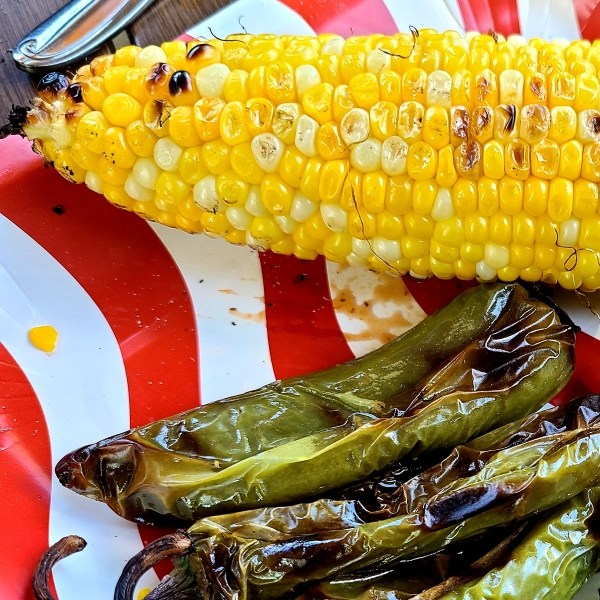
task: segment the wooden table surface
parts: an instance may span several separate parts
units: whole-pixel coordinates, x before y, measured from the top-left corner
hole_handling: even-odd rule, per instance
[[[33,76],[18,70],[11,56],[11,49],[30,31],[67,3],[68,0],[0,0],[0,91],[0,125],[4,124],[12,104],[26,105],[36,94],[36,82],[39,77]],[[150,44],[156,44],[176,37],[195,24],[229,3],[232,0],[155,0],[148,10],[129,26],[127,31],[133,43],[143,46]],[[100,49],[97,53],[112,52],[113,48],[108,45]]]

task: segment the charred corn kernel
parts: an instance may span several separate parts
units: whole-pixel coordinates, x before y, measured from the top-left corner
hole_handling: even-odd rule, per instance
[[[299,120],[302,115],[302,109],[300,105],[296,103],[286,103],[278,106],[275,110],[271,127],[274,134],[287,145],[295,143]]]
[[[463,106],[470,110],[472,110],[474,106],[474,78],[472,73],[468,70],[461,69],[454,74],[452,79],[451,102],[453,106]]]
[[[320,157],[313,157],[308,160],[300,182],[300,191],[308,198],[313,201],[318,202],[320,201],[319,194],[319,185],[323,161]]]
[[[578,126],[576,136],[579,141],[583,144],[600,140],[600,111],[589,109],[579,111],[578,120]]]
[[[204,143],[201,152],[203,161],[207,169],[213,174],[218,175],[230,169],[231,167],[230,157],[231,153],[231,147],[223,141],[219,139]]]
[[[146,84],[147,69],[142,67],[129,68],[122,84],[122,91],[135,99],[143,105],[144,105],[149,101],[151,97],[147,89]]]
[[[398,113],[398,119],[397,132],[400,137],[409,143],[414,143],[422,138],[422,132],[424,117],[424,108],[419,102],[404,102],[399,108]]]
[[[523,207],[526,212],[532,216],[537,217],[545,214],[547,209],[549,185],[547,181],[533,177],[529,177],[525,183],[523,199]]]
[[[426,180],[424,181],[417,181],[413,184],[412,205],[415,212],[421,215],[430,215],[435,203],[438,187],[436,183],[430,180]]]
[[[64,178],[73,183],[80,183],[84,182],[86,175],[86,171],[77,164],[73,158],[69,149],[65,148],[61,148],[56,154],[54,158],[54,167]]]
[[[258,165],[254,157],[252,147],[250,142],[246,142],[238,145],[231,149],[230,160],[231,168],[245,181],[251,184],[255,185],[260,183],[264,177],[265,173]],[[180,171],[182,171],[182,167],[180,164]]]
[[[555,178],[558,174],[560,159],[560,151],[557,143],[551,140],[544,140],[531,148],[531,171],[534,176],[550,180]]]
[[[497,106],[499,97],[497,79],[496,75],[490,69],[486,69],[482,71],[473,71],[478,73],[475,78],[474,87],[474,98],[475,106],[487,106],[493,109]]]
[[[153,155],[154,147],[158,139],[156,135],[147,127],[144,124],[142,120],[137,120],[128,125],[125,132],[126,138],[131,150],[139,156],[148,157]]]
[[[467,141],[470,127],[470,113],[468,109],[462,106],[453,106],[450,111],[450,120],[449,124],[450,136],[450,142],[455,146],[457,146],[466,141]]]
[[[252,152],[258,166],[264,171],[268,173],[274,173],[278,172],[281,160],[285,150],[285,145],[281,140],[271,133],[263,133],[254,137],[251,143]]]
[[[500,209],[508,215],[514,215],[521,211],[523,203],[523,182],[506,176],[500,181],[499,191]]]
[[[379,80],[380,96],[382,101],[391,102],[395,105],[399,106],[402,102],[402,79],[395,71],[384,71],[379,76]]]
[[[236,101],[247,102],[249,98],[248,81],[248,72],[239,68],[228,73],[223,85],[223,97],[226,102],[231,102]]]
[[[192,148],[186,148],[183,152],[179,162],[179,173],[182,179],[185,183],[193,185],[199,181],[202,178],[209,174],[202,160],[201,147],[197,146]]]
[[[422,69],[416,67],[405,72],[402,78],[402,98],[404,102],[408,102],[413,101],[421,104],[425,104],[426,93],[428,81],[427,73]]]
[[[216,190],[224,204],[228,206],[243,207],[247,198],[249,192],[250,186],[247,182],[240,178],[234,171],[230,170],[223,173],[218,176],[216,182]],[[157,193],[158,195],[158,186]]]
[[[187,148],[199,145],[202,141],[194,125],[193,107],[189,106],[180,106],[174,108],[171,113],[168,123],[170,137],[174,142],[183,147]]]
[[[534,74],[530,74],[525,77],[525,82],[523,94],[523,104],[526,105],[532,104],[546,106],[547,104],[547,88],[545,75],[539,73]]]
[[[505,144],[518,136],[520,125],[520,111],[514,104],[500,104],[494,110],[494,133],[495,139]]]
[[[566,220],[571,216],[573,207],[573,182],[562,178],[557,177],[550,182],[548,200],[548,216],[555,222],[559,223]]]
[[[464,142],[454,150],[454,161],[458,175],[465,178],[476,180],[483,174],[482,153],[482,147],[476,140],[471,142]]]
[[[439,150],[450,143],[450,126],[448,113],[446,109],[439,106],[433,106],[428,108],[425,114],[425,121],[423,127],[423,140],[432,146],[435,150]]]
[[[115,165],[122,168],[129,169],[133,167],[137,159],[137,155],[132,151],[127,142],[124,129],[120,127],[110,127],[104,131],[102,142],[102,153],[106,160]]]
[[[594,142],[585,145],[583,151],[582,161],[581,176],[586,179],[593,182],[600,182],[600,142]]]
[[[530,173],[531,154],[529,145],[519,139],[517,139],[510,142],[505,148],[505,170],[506,174],[516,179],[525,180],[529,177]]]
[[[576,94],[576,81],[574,76],[569,73],[554,73],[548,77],[548,105],[551,109],[555,107],[564,106],[573,106]]]
[[[315,86],[305,93],[302,101],[302,105],[306,114],[312,118],[321,125],[325,123],[333,120],[332,97],[333,99],[333,88],[332,84],[322,83]]]
[[[436,151],[428,144],[419,140],[411,145],[407,157],[407,172],[413,179],[421,181],[435,178],[437,170],[438,157]]]
[[[159,176],[156,182],[156,197],[162,200],[169,204],[176,205],[185,200],[191,191],[191,187],[183,181],[179,175],[174,173],[164,172],[159,175]]]
[[[478,209],[482,216],[488,217],[495,213],[499,207],[499,188],[498,181],[484,176],[478,181]]]
[[[382,141],[390,137],[396,133],[397,123],[397,108],[393,103],[385,101],[379,101],[371,109],[369,115],[371,131],[375,137]]]
[[[550,112],[548,108],[542,105],[536,104],[531,104],[523,107],[521,113],[520,128],[520,136],[527,144],[535,144],[540,142],[548,136],[551,124]]]
[[[349,156],[349,151],[341,136],[338,125],[330,121],[319,128],[317,136],[317,150],[319,155],[325,160],[336,160],[345,158]]]
[[[274,111],[274,106],[269,100],[262,98],[256,98],[249,100],[246,104],[246,126],[251,136],[255,136],[259,134],[269,132],[273,121]]]
[[[578,179],[574,182],[573,191],[573,215],[580,219],[592,216],[597,212],[599,203],[599,194],[598,185],[583,179]]]
[[[173,67],[167,63],[159,62],[149,68],[146,77],[146,89],[152,98],[164,100],[168,100],[170,95],[170,82],[174,73]]]
[[[193,110],[193,123],[200,138],[204,142],[215,140],[219,137],[220,129],[220,124],[221,114],[226,105],[224,101],[219,98],[214,98],[204,98],[195,103]]]
[[[302,175],[306,166],[308,158],[294,146],[287,146],[283,152],[279,166],[279,174],[286,183],[295,189],[299,188]]]
[[[93,111],[83,116],[77,126],[77,130],[76,137],[87,149],[98,154],[102,153],[103,143],[103,136],[105,131],[110,127],[110,123],[102,113],[97,111]]]
[[[364,73],[366,68],[366,54],[363,52],[353,52],[342,55],[340,66],[340,71],[343,82],[347,84],[356,76]]]
[[[505,173],[505,169],[504,146],[499,142],[494,140],[486,143],[483,148],[483,161],[482,159],[483,172],[485,176],[494,179],[501,179]]]
[[[129,66],[125,65],[120,65],[118,66],[110,67],[104,74],[104,83],[108,94],[122,93],[124,80],[129,70]]]
[[[470,123],[470,133],[480,144],[484,144],[493,138],[494,132],[494,112],[490,107],[482,106],[474,109]]]
[[[395,177],[389,177],[386,193],[386,208],[391,212],[398,215],[404,215],[408,213],[412,210],[412,196],[413,180],[406,175]]]
[[[385,199],[388,176],[382,170],[372,173],[368,173],[363,177],[362,194],[362,202],[365,209],[372,213],[378,213],[383,211],[385,207]]]
[[[577,116],[573,108],[569,106],[559,106],[551,109],[551,124],[548,136],[559,144],[561,144],[575,137],[577,129]]]
[[[131,67],[135,66],[135,60],[141,49],[140,47],[133,45],[128,45],[130,46],[125,46],[116,50],[113,60],[113,66],[118,66],[122,65],[126,66]]]

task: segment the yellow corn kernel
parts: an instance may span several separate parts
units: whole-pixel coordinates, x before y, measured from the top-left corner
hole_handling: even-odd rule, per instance
[[[232,169],[219,175],[216,182],[216,189],[222,201],[229,206],[243,206],[248,196],[250,185],[236,174]]]
[[[261,186],[261,197],[266,208],[274,215],[285,215],[289,214],[293,198],[294,192],[292,188],[287,184],[283,180],[278,174],[267,174],[263,179]]]
[[[371,239],[375,236],[377,224],[376,217],[361,206],[359,209],[351,209],[348,218],[348,231],[352,237],[362,240]]]
[[[419,273],[419,269],[415,267],[415,261],[421,260],[427,262],[426,266],[422,265],[425,271],[422,275],[430,274],[429,256],[430,243],[430,239],[421,239],[410,235],[406,235],[401,238],[401,247],[403,256],[411,260],[411,270],[415,271]]]
[[[267,66],[272,65],[278,61],[280,57],[280,53],[274,48],[262,48],[253,48],[244,56],[242,68],[247,71],[250,71],[255,68],[261,66]]]
[[[302,175],[300,186],[300,191],[310,200],[314,202],[320,202],[319,191],[319,185],[321,172],[323,165],[323,160],[319,157],[313,157],[308,160],[303,174]]]
[[[490,53],[486,49],[480,48],[472,48],[468,55],[469,69],[476,73],[489,68],[491,61]]]
[[[425,121],[423,127],[423,140],[432,146],[435,150],[439,150],[450,143],[450,133],[448,113],[446,109],[439,106],[433,106],[428,108],[425,114]]]
[[[237,175],[247,182],[254,185],[259,184],[266,173],[260,168],[255,159],[250,141],[235,146],[231,151],[230,160],[231,167]]]
[[[351,168],[343,183],[341,196],[340,199],[340,207],[347,211],[362,206],[362,186],[363,174]]]
[[[466,242],[461,245],[460,249],[461,259],[475,264],[483,260],[484,256],[484,248],[483,243],[479,244],[468,242]],[[487,240],[487,232],[486,234],[486,242]]]
[[[202,159],[201,149],[200,145],[193,148],[186,148],[182,154],[179,163],[179,173],[183,181],[188,184],[193,185],[197,183],[209,173]],[[186,218],[191,219],[188,215]]]
[[[600,251],[600,215],[596,214],[582,219],[580,229],[579,246],[583,248],[588,248],[596,252]]]
[[[77,126],[76,137],[87,149],[98,154],[102,153],[103,139],[104,132],[110,127],[110,124],[104,115],[98,111],[93,111],[83,116]]]
[[[427,86],[427,74],[423,69],[417,68],[407,70],[402,79],[402,98],[404,102],[414,101],[425,105],[425,97]]]
[[[451,187],[456,183],[458,176],[454,162],[454,151],[453,146],[449,145],[440,150],[438,154],[438,166],[436,176],[436,183],[441,186],[447,188]]]
[[[560,150],[560,156],[558,176],[575,181],[581,174],[583,155],[583,147],[581,143],[575,140],[571,140],[561,145]]]
[[[397,126],[397,108],[392,102],[386,101],[379,101],[370,110],[369,116],[370,120],[370,128],[374,136],[380,140],[384,141],[391,136],[395,135]]]
[[[499,190],[498,181],[487,177],[482,177],[478,182],[478,211],[485,217],[489,217],[497,211],[499,206]]]
[[[600,85],[596,76],[592,75],[581,74],[576,77],[576,93],[573,106],[576,112],[588,109],[597,109],[600,98]]]
[[[508,215],[514,215],[521,211],[523,204],[523,197],[524,189],[523,182],[506,176],[500,181],[499,191],[500,209]]]
[[[516,268],[520,271],[530,268],[533,264],[535,256],[535,251],[533,245],[521,245],[517,243],[510,243],[510,265]]]
[[[429,74],[427,82],[426,99],[426,103],[428,107],[436,106],[448,109],[452,106],[451,101],[452,83],[452,79],[450,75],[444,71],[436,70]]]
[[[114,165],[126,169],[132,168],[137,159],[137,155],[132,151],[127,142],[124,129],[120,127],[110,127],[104,132],[102,144],[102,154],[104,158]]]
[[[377,234],[385,239],[394,240],[398,240],[405,235],[404,221],[402,217],[394,214],[386,210],[385,210],[376,215],[376,222]]]
[[[333,119],[332,98],[333,100],[333,88],[332,84],[322,83],[315,86],[306,92],[302,100],[302,105],[306,114],[313,118],[321,125]]]
[[[82,87],[82,93],[84,102],[95,110],[100,111],[102,108],[104,102],[108,96],[108,93],[104,84],[103,77],[95,76],[83,82]]]
[[[438,159],[437,152],[428,144],[422,141],[418,141],[410,146],[407,158],[407,172],[415,180],[421,181],[435,178],[437,170]]]
[[[125,169],[117,166],[103,156],[101,156],[98,165],[97,172],[104,183],[114,186],[123,186],[129,175],[130,171],[129,169]]]
[[[217,139],[203,144],[201,152],[203,161],[206,167],[212,174],[217,175],[223,173],[231,168],[230,155],[231,157],[231,147],[221,139]]]
[[[430,249],[430,256],[433,261],[439,261],[443,263],[452,263],[460,258],[460,252],[459,248],[441,242],[435,239],[435,238],[431,240]],[[436,228],[441,224],[439,222],[436,226]]]
[[[408,143],[414,143],[422,138],[422,131],[424,116],[424,108],[419,102],[404,102],[399,108],[398,113],[398,119],[397,132],[400,137]]]
[[[80,140],[75,141],[70,150],[72,158],[79,167],[87,171],[96,171],[100,157],[100,155],[93,152],[86,147]]]
[[[338,125],[335,122],[331,121],[319,128],[317,136],[317,149],[320,156],[325,160],[335,160],[347,158],[349,155],[349,150],[342,139]]]
[[[279,166],[279,173],[283,180],[294,189],[299,188],[302,175],[306,166],[308,159],[305,155],[294,146],[290,144],[284,151]]]
[[[551,109],[555,107],[573,106],[576,95],[576,81],[574,76],[569,73],[555,73],[549,76],[548,85],[548,105]]]
[[[407,174],[395,177],[390,177],[388,181],[385,204],[387,209],[392,213],[399,215],[404,215],[408,213],[412,210],[412,195],[413,181]]]
[[[546,76],[540,73],[529,75],[525,78],[525,82],[523,98],[523,104],[526,105],[532,104],[546,106],[547,104],[547,93]]]
[[[111,95],[120,92],[122,93],[124,80],[129,70],[129,66],[125,65],[119,65],[108,68],[104,75],[104,82],[107,92]]]
[[[555,222],[559,223],[566,220],[571,216],[573,207],[573,182],[562,178],[557,177],[550,182],[548,200],[548,216]]]
[[[521,112],[520,136],[527,144],[535,144],[540,142],[546,138],[549,132],[551,123],[550,118],[550,112],[546,106],[531,104],[524,107]]]
[[[220,135],[224,142],[232,146],[249,141],[251,137],[246,125],[245,106],[243,102],[234,101],[226,104],[223,109],[220,116]]]
[[[577,128],[577,116],[573,108],[569,106],[556,106],[551,111],[551,124],[548,136],[558,144],[562,144],[575,137]]]
[[[482,156],[482,148],[480,143],[475,140],[470,142],[464,142],[454,150],[454,160],[457,172],[459,176],[470,179],[475,181],[479,179],[483,171]]]
[[[167,172],[162,172],[159,176],[156,182],[156,197],[170,205],[176,205],[183,201],[189,196],[191,189],[189,185],[184,182],[178,174]]]
[[[349,165],[347,160],[333,160],[326,162],[323,168],[319,183],[319,196],[322,202],[329,202],[327,203],[339,202],[344,182],[349,169]],[[299,187],[300,178],[298,176],[298,185],[293,187]]]
[[[574,183],[573,215],[578,218],[582,219],[593,215],[597,212],[599,203],[599,194],[598,185],[583,179],[577,179]]]
[[[146,89],[152,98],[166,101],[170,99],[170,95],[169,84],[175,71],[172,66],[163,62],[158,62],[149,68],[146,77]]]
[[[441,243],[455,248],[457,253],[459,252],[459,247],[465,240],[465,230],[464,221],[459,217],[455,216],[448,219],[436,223],[433,236],[435,240]],[[454,260],[458,259],[459,254],[458,254]]]
[[[142,67],[137,67],[129,69],[122,83],[122,91],[137,100],[140,104],[145,105],[151,98],[146,86],[147,69]]]
[[[477,74],[475,78],[474,88],[474,98],[475,106],[487,106],[493,109],[498,105],[498,88],[496,75],[490,69],[486,69],[480,72],[475,70]]]
[[[523,202],[523,207],[526,212],[534,217],[538,217],[546,213],[547,209],[549,186],[547,181],[533,177],[529,177],[525,183]]]
[[[275,110],[271,127],[274,134],[283,142],[287,145],[293,144],[295,140],[298,122],[302,114],[302,110],[299,104],[293,103],[280,104]]]
[[[347,84],[356,76],[365,72],[366,66],[366,53],[362,52],[354,52],[343,55],[340,64],[340,71],[343,82]]]
[[[268,98],[274,103],[277,104],[296,101],[296,94],[295,75],[293,67],[288,62],[279,62],[268,66],[266,73],[266,89]]]
[[[600,141],[584,145],[582,161],[581,176],[586,179],[593,182],[600,182]]]
[[[482,106],[474,109],[470,122],[470,135],[476,139],[482,145],[492,139],[494,134],[494,115],[493,111],[490,107]]]
[[[503,72],[512,68],[513,61],[513,57],[511,53],[507,51],[497,50],[499,51],[494,51],[491,55],[491,60],[490,67],[493,72],[499,77]],[[506,47],[509,48],[510,47],[507,43]],[[522,75],[518,70],[517,72]]]
[[[506,174],[516,179],[525,180],[530,176],[530,146],[518,138],[510,142],[505,149],[505,170]]]
[[[421,56],[422,52],[420,44],[415,44],[412,34],[405,33],[395,36],[398,42],[398,47],[394,53],[398,56],[392,57],[392,69],[401,75],[403,75],[406,71],[419,65],[421,61]],[[407,58],[399,58],[401,57],[409,57]]]
[[[442,68],[443,61],[443,55],[441,51],[435,50],[425,50],[422,54],[420,63],[420,67],[428,74],[430,74]]]
[[[121,65],[129,67],[133,67],[135,64],[135,59],[141,50],[141,48],[137,46],[133,45],[128,45],[130,46],[125,46],[116,50],[113,60],[113,66],[119,66]]]
[[[559,169],[560,155],[560,151],[557,143],[547,139],[531,147],[531,175],[544,179],[550,180],[556,177]]]
[[[354,101],[356,105],[363,109],[370,110],[373,106],[379,102],[379,84],[376,75],[372,73],[362,73],[352,78],[349,83],[349,87]]]
[[[305,221],[304,226],[308,234],[315,239],[323,241],[331,235],[331,231],[325,222],[320,211],[317,211]]]
[[[466,69],[468,65],[467,51],[463,48],[458,46],[451,46],[444,53],[444,70],[452,76],[458,71],[461,70]]]
[[[191,147],[199,145],[202,141],[196,130],[194,124],[193,111],[192,107],[186,106],[180,106],[175,108],[171,111],[171,115],[168,121],[169,131],[170,137],[179,145],[185,147]]]
[[[434,207],[438,190],[437,184],[431,180],[426,180],[424,181],[416,181],[413,185],[412,206],[415,212],[422,215],[429,215]]]
[[[248,72],[241,69],[237,69],[230,72],[226,78],[223,87],[223,97],[227,103],[235,101],[247,102],[249,98],[248,81]]]
[[[402,80],[396,72],[392,71],[387,71],[380,74],[379,78],[380,96],[382,101],[390,102],[398,106],[402,103]]]
[[[477,184],[473,181],[460,177],[453,187],[453,192],[454,210],[459,217],[465,217],[476,211],[478,204],[478,195]]]
[[[314,61],[314,64],[317,69],[321,79],[321,82],[330,84],[335,87],[342,84],[342,79],[340,65],[340,60],[339,56],[332,54],[321,56]]]
[[[362,202],[365,209],[371,213],[378,213],[383,211],[385,207],[386,188],[388,177],[383,171],[378,171],[373,173],[368,173],[363,177],[362,190]]]
[[[346,258],[352,251],[352,237],[347,233],[333,233],[326,238],[323,245],[323,252],[326,258],[331,261],[343,263],[346,262]]]
[[[272,216],[267,216],[263,217],[256,217],[252,222],[248,231],[249,234],[260,249],[267,249],[280,242],[286,238],[285,234],[278,225]]]
[[[341,122],[344,116],[352,109],[356,107],[350,88],[346,85],[339,85],[334,89],[333,98],[333,117],[336,122]]]
[[[458,70],[453,76],[452,81],[451,100],[452,106],[463,106],[470,110],[472,110],[475,104],[474,76],[469,70]]]
[[[224,211],[215,213],[207,212],[203,213],[200,223],[206,234],[212,237],[224,237],[230,233],[233,227],[229,222]]]
[[[147,127],[145,125],[142,120],[138,120],[131,123],[126,129],[125,135],[130,148],[139,156],[148,157],[153,155],[154,147],[158,139],[156,135]]]
[[[173,106],[167,102],[160,100],[151,100],[145,105],[143,113],[143,121],[145,126],[153,132],[156,136],[160,138],[168,136],[169,130],[168,123]]]
[[[591,277],[598,274],[600,268],[596,254],[586,249],[578,251],[576,263],[574,270],[581,278]]]
[[[497,141],[493,140],[486,143],[483,148],[483,171],[486,176],[492,179],[501,179],[505,173],[505,169],[504,146]]]
[[[273,105],[269,100],[262,98],[255,98],[246,102],[246,124],[249,134],[253,137],[261,133],[265,133],[270,131],[274,113],[274,109]]]
[[[524,93],[524,78],[521,72],[511,69],[502,71],[498,78],[499,84],[499,97],[500,103],[504,104],[513,105],[520,109],[523,105]]]
[[[245,57],[248,52],[248,49],[244,47],[232,47],[228,45],[222,53],[222,60],[225,65],[232,71],[242,69]]]
[[[433,236],[435,225],[435,221],[429,216],[420,214],[414,211],[411,211],[404,216],[404,223],[407,234],[418,239],[427,239]]]
[[[82,183],[86,178],[86,171],[77,164],[72,155],[69,148],[61,148],[54,157],[54,167],[62,177],[73,183]]]
[[[199,136],[202,141],[207,142],[218,139],[220,132],[220,124],[221,114],[226,105],[224,101],[219,98],[203,98],[194,104],[193,111],[193,119],[194,125]]]
[[[249,70],[248,87],[250,98],[259,97],[267,97],[266,84],[266,73],[267,67],[260,65]]]
[[[515,244],[533,249],[533,245],[535,241],[535,229],[536,223],[534,218],[525,211],[522,211],[513,216],[513,227],[512,238]],[[520,269],[527,268],[533,261],[533,256],[530,264],[518,266]]]
[[[122,186],[116,186],[106,183],[103,188],[103,193],[106,199],[116,206],[130,211],[135,203],[134,199],[130,197]]]
[[[489,238],[494,244],[508,245],[512,239],[512,216],[507,215],[500,211],[498,211],[489,218],[490,227],[489,228]],[[503,268],[501,267],[495,267],[490,264],[493,268]]]

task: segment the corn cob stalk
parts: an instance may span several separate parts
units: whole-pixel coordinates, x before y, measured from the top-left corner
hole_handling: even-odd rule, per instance
[[[65,178],[90,187],[116,205],[163,224],[309,260],[322,253],[329,260],[425,278],[429,277],[511,281],[521,278],[590,291],[600,288],[600,86],[596,71],[600,66],[600,43],[532,40],[528,43],[522,38],[422,30],[408,34],[343,38],[333,35],[306,37],[235,34],[224,40],[169,42],[159,46],[123,48],[78,70],[72,81],[56,72],[42,79],[39,97],[24,119],[13,113],[9,129],[22,131]]]

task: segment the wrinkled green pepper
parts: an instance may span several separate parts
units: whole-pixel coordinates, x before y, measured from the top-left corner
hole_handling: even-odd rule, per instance
[[[119,514],[135,521],[174,524],[218,513],[298,502],[366,477],[409,454],[415,456],[436,448],[449,448],[539,409],[563,387],[573,371],[574,330],[568,325],[562,325],[556,313],[547,304],[529,299],[520,285],[491,286],[464,293],[455,307],[484,317],[489,332],[474,341],[432,373],[415,388],[414,364],[422,366],[419,376],[439,360],[441,339],[461,338],[468,342],[463,314],[444,309],[431,319],[435,327],[424,326],[366,357],[317,375],[274,384],[247,396],[218,403],[114,437],[67,455],[55,468],[62,485],[106,503]],[[272,412],[281,410],[282,416],[270,419]],[[313,410],[321,417],[307,417]],[[290,418],[301,425],[289,426]],[[245,442],[252,435],[255,442]]]
[[[480,449],[469,448],[470,456],[458,453],[399,487],[397,491],[401,507],[393,518],[371,521],[358,511],[354,502],[321,500],[310,504],[252,511],[203,519],[189,529],[188,533],[194,544],[194,552],[181,560],[172,580],[184,581],[188,591],[205,600],[277,598],[308,582],[334,579],[345,574],[390,567],[399,561],[434,553],[493,528],[517,522],[554,507],[596,484],[600,476],[600,397],[592,396],[579,401],[571,407],[554,409],[528,422],[525,441],[520,444],[514,430],[503,440],[488,436],[475,442]],[[165,600],[175,597],[161,592],[161,586],[148,598]],[[471,465],[460,459],[471,458]]]

